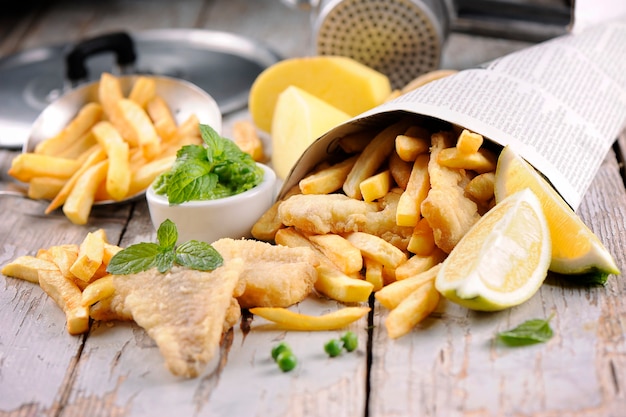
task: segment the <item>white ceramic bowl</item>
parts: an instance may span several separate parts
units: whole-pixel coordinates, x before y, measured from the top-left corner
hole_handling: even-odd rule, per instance
[[[152,186],[147,189],[146,196],[151,218],[153,224],[156,230],[162,222],[169,219],[176,224],[178,232],[178,242],[183,243],[190,240],[196,240],[211,243],[221,238],[227,237],[234,238],[250,237],[251,228],[260,217],[273,204],[276,193],[276,175],[272,169],[262,164],[258,164],[264,171],[264,178],[262,182],[252,189],[236,195],[214,200],[186,202],[178,205],[170,205],[166,196],[156,194]]]

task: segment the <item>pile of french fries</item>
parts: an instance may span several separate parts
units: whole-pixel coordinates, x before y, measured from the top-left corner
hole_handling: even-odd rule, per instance
[[[409,332],[437,307],[440,297],[433,283],[441,264],[454,246],[479,218],[494,205],[494,184],[497,155],[483,145],[483,136],[466,130],[430,131],[408,118],[377,132],[361,132],[341,139],[340,145],[346,157],[331,164],[323,161],[262,216],[252,229],[254,238],[288,246],[308,246],[315,250],[321,260],[315,289],[318,293],[344,303],[365,302],[374,291],[376,300],[390,311],[384,323],[390,338],[397,338]],[[314,196],[341,194],[340,205],[386,202],[374,218],[381,224],[390,223],[405,235],[399,236],[378,232],[376,225],[346,226],[349,222]],[[294,207],[310,205],[311,212],[305,212],[312,220],[293,221],[293,217],[304,217],[303,213],[293,213]],[[317,229],[311,223],[325,223]]]
[[[124,97],[119,78],[104,72],[99,80],[98,101],[86,103],[72,120],[57,135],[38,143],[33,152],[23,153],[13,159],[9,174],[18,180],[28,183],[28,194],[30,198],[52,200],[45,210],[47,214],[61,207],[69,220],[76,224],[86,224],[94,202],[124,200],[143,192],[157,176],[168,169],[174,161],[177,150],[185,144],[201,144],[198,119],[194,114],[178,125],[166,101],[157,93],[154,79],[148,76],[138,76],[128,96]]]
[[[80,244],[62,244],[39,250],[35,256],[26,255],[18,257],[3,267],[1,272],[5,275],[22,279],[39,285],[56,303],[65,313],[68,332],[73,335],[81,334],[89,331],[89,303],[83,300],[83,293],[91,284],[108,275],[106,269],[110,260],[121,248],[108,242],[106,234],[102,228],[93,232],[89,232]],[[95,285],[94,289],[101,288]]]

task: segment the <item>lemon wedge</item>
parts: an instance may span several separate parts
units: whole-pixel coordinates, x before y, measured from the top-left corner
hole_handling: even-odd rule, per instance
[[[530,165],[509,147],[505,147],[499,157],[496,171],[495,184],[495,196],[497,202],[524,188],[530,188],[539,198],[549,225],[552,243],[552,256],[550,270],[557,273],[566,274],[599,274],[604,275],[621,273],[611,255],[599,239],[584,223],[546,180]]]
[[[518,305],[532,297],[544,281],[550,263],[551,243],[548,225],[539,200],[531,190],[524,189],[503,200],[483,216],[466,234],[455,247],[444,262],[436,278],[435,284],[438,291],[445,297],[452,301],[474,310],[495,311]]]
[[[272,165],[279,178],[285,179],[293,166],[311,143],[327,131],[349,119],[349,115],[321,99],[296,86],[289,86],[278,97],[271,130],[272,156]]]

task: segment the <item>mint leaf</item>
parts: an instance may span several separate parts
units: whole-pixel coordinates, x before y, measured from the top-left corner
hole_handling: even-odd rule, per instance
[[[160,251],[160,245],[153,243],[139,243],[130,246],[114,255],[111,259],[107,267],[107,272],[113,274],[131,274],[136,273],[150,269],[155,265],[156,258]]]
[[[208,160],[212,161],[213,157],[217,157],[221,156],[224,151],[225,141],[211,126],[203,124],[202,123],[199,127],[202,139],[206,145],[210,152],[208,152]]]
[[[167,219],[161,223],[157,231],[157,239],[158,243],[161,248],[173,249],[174,248],[178,238],[178,234],[176,226],[171,220]]]
[[[215,269],[223,264],[223,259],[219,252],[206,242],[191,240],[179,246],[176,250],[176,262],[181,265],[194,269],[204,271]]]
[[[157,238],[159,243],[138,243],[120,251],[112,257],[107,267],[107,272],[119,275],[138,273],[156,267],[161,274],[168,271],[176,264],[193,269],[203,271],[212,271],[223,264],[223,257],[210,244],[193,240],[184,243],[176,247],[178,235],[175,223],[167,218],[159,227],[157,231]]]
[[[546,320],[542,319],[531,319],[510,330],[498,333],[497,336],[500,341],[510,346],[522,346],[545,342],[549,340],[554,335],[549,323],[552,316]]]

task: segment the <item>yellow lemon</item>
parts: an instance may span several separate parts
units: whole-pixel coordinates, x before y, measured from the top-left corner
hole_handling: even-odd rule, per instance
[[[551,243],[548,225],[538,198],[527,188],[503,200],[483,216],[458,243],[444,262],[436,278],[435,284],[438,291],[452,301],[472,309],[486,311],[497,311],[520,304],[534,295],[545,279],[550,261]]]
[[[320,136],[332,128],[349,119],[347,114],[322,100],[295,86],[290,86],[279,95],[276,106],[271,132],[272,154],[272,165],[276,173],[280,178],[285,179],[295,163],[310,144]]]
[[[552,243],[552,256],[550,270],[562,274],[583,274],[592,273],[608,275],[621,273],[611,255],[598,238],[583,222],[548,182],[523,159],[509,147],[505,147],[499,156],[496,173],[495,186],[495,196],[497,202],[524,188],[530,188],[539,198],[549,225]]]
[[[391,92],[390,82],[387,76],[351,58],[339,56],[314,56],[287,59],[279,62],[265,69],[255,80],[251,88],[249,96],[249,111],[256,126],[266,132],[270,132],[278,96],[289,86],[296,86],[317,97],[353,117],[382,103],[388,98]]]

